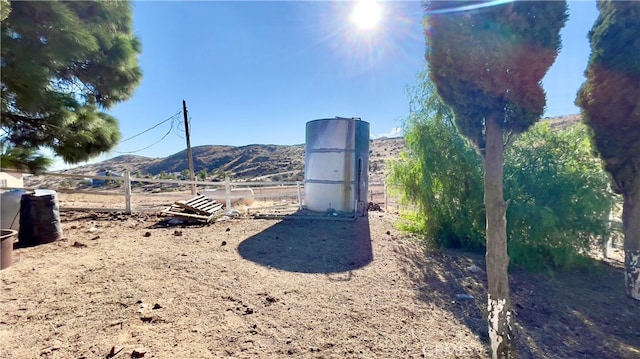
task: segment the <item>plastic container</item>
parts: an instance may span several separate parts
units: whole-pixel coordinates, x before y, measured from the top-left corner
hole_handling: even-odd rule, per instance
[[[20,221],[21,225],[18,234],[19,241],[26,245],[34,245],[52,242],[62,238],[62,232],[59,211],[58,199],[55,191],[51,190],[36,190],[35,193],[22,195],[20,209]]]
[[[12,259],[13,249],[13,245],[17,231],[9,229],[1,229],[0,244],[0,269],[5,269],[12,265],[13,261]]]

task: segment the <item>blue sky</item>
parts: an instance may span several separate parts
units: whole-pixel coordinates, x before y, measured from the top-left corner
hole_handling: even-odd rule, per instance
[[[371,137],[394,134],[409,110],[405,88],[414,84],[416,76],[424,66],[425,45],[421,19],[424,14],[419,2],[382,1],[382,20],[374,30],[362,30],[349,20],[355,2],[315,1],[284,2],[280,1],[241,2],[195,1],[139,1],[133,3],[134,33],[141,39],[143,51],[139,58],[144,78],[132,98],[108,111],[119,120],[123,140],[144,131],[177,113],[186,99],[190,117],[191,145],[304,144],[306,121],[337,116],[360,117],[371,124]],[[577,90],[584,80],[583,74],[590,52],[587,35],[597,16],[595,1],[570,1],[570,19],[562,32],[563,50],[543,81],[547,96],[547,117],[580,112],[573,104]],[[151,157],[164,157],[186,149],[181,115],[174,121],[169,121],[131,140],[123,142],[111,152],[95,160],[102,160],[127,153]]]

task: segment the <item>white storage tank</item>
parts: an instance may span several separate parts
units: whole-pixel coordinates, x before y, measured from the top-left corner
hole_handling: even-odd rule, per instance
[[[338,117],[331,119],[323,119],[311,121],[306,124],[305,183],[306,205],[307,210],[322,212],[330,210],[342,212],[355,212],[359,215],[364,215],[367,207],[369,144],[369,123],[356,118],[343,118]]]

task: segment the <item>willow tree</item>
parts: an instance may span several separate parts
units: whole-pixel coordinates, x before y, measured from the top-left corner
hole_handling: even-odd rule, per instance
[[[623,196],[623,224],[625,260],[625,281],[627,295],[640,301],[640,2],[601,1],[597,3],[600,14],[589,34],[592,52],[586,74],[587,79],[578,93],[577,104],[582,108],[583,120],[592,130],[592,139],[605,164],[605,168],[612,178],[615,190]]]
[[[136,56],[141,52],[140,41],[132,34],[132,11],[129,1],[11,1],[2,0],[1,37],[1,87],[2,145],[9,152],[31,153],[47,147],[67,163],[77,163],[96,156],[110,149],[118,143],[120,136],[117,120],[103,111],[131,96],[141,77]]]
[[[566,1],[521,1],[498,5],[494,2],[442,1],[430,1],[426,4],[425,29],[427,40],[426,58],[431,68],[431,77],[442,100],[453,109],[456,124],[461,132],[476,145],[484,160],[484,202],[486,213],[486,254],[488,285],[488,323],[492,358],[505,358],[515,355],[513,344],[513,317],[509,292],[508,273],[509,258],[507,252],[506,215],[507,204],[503,194],[504,150],[510,136],[525,131],[542,116],[545,105],[545,95],[540,82],[556,57],[561,45],[560,32],[567,19]]]

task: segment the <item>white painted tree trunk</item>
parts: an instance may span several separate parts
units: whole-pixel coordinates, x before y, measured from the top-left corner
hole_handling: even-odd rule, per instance
[[[624,250],[625,252],[625,284],[627,295],[636,300],[640,300],[640,179],[636,179],[634,188],[631,188],[631,192],[624,196],[623,214]]]
[[[506,215],[507,205],[503,198],[504,147],[503,138],[503,131],[498,125],[494,117],[487,117],[486,122],[486,135],[484,193],[484,200],[486,211],[486,259],[488,286],[488,328],[492,359],[515,357],[512,332],[513,324],[508,277],[509,258],[507,252]]]

